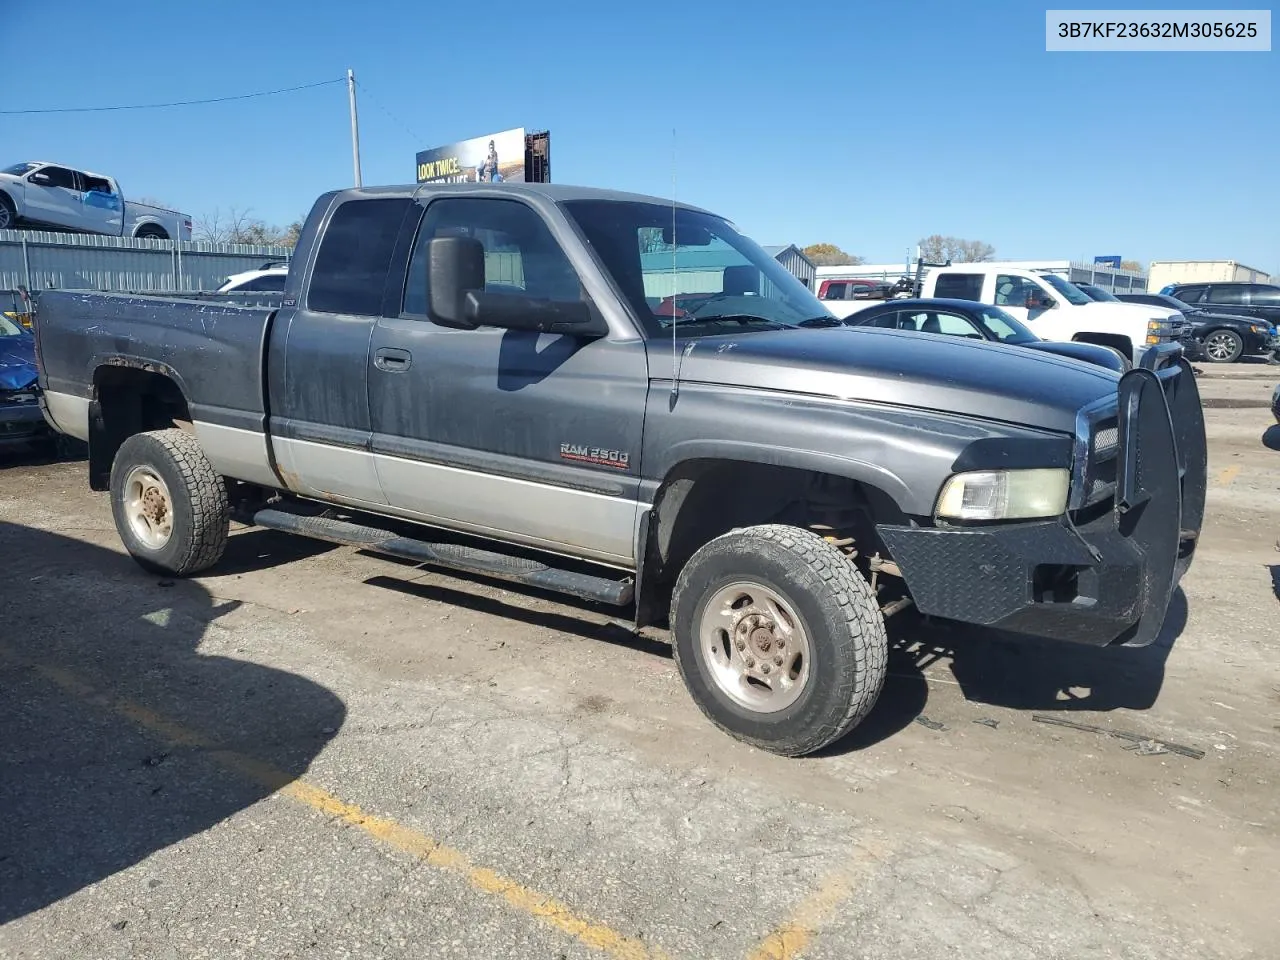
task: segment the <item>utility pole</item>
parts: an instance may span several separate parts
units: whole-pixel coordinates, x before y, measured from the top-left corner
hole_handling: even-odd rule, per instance
[[[360,154],[357,106],[356,101],[355,79],[353,70],[348,69],[347,74],[351,130],[354,179],[354,184],[357,188],[362,186],[362,180]]]

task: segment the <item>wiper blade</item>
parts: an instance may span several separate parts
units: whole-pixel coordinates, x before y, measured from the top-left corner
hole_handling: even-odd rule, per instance
[[[818,328],[841,327],[847,325],[845,321],[839,318],[832,316],[818,316],[801,321],[795,326],[803,328]]]
[[[787,325],[770,319],[750,314],[721,314],[719,315],[702,315],[676,318],[661,325],[665,327],[676,326],[694,326],[704,324],[714,324],[731,323],[741,326],[747,326],[777,330],[788,329]]]

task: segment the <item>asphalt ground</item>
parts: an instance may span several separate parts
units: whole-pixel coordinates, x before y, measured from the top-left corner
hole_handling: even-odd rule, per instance
[[[873,715],[846,740],[815,758],[785,761],[737,743],[711,727],[685,695],[663,634],[611,625],[608,612],[482,579],[463,578],[269,532],[237,528],[223,562],[206,576],[183,582],[149,576],[121,553],[105,495],[88,492],[82,463],[0,462],[0,957],[925,958],[1240,958],[1278,955],[1280,667],[1276,667],[1280,433],[1264,404],[1280,374],[1259,364],[1201,368],[1210,441],[1210,488],[1204,540],[1160,640],[1150,648],[1097,650],[999,639],[895,616],[890,681]],[[1047,715],[1204,751],[1201,759],[1034,719]]]

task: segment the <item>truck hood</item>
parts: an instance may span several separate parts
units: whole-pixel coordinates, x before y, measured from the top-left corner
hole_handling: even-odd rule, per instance
[[[0,390],[10,391],[19,390],[29,386],[37,380],[37,372],[34,349],[34,338],[28,336],[6,337],[0,337]]]
[[[1087,309],[1100,316],[1103,311],[1107,311],[1118,319],[1134,321],[1162,320],[1183,321],[1181,313],[1167,307],[1144,304],[1122,302],[1118,303],[1094,301],[1079,308]]]
[[[785,330],[702,338],[679,343],[679,380],[926,409],[1062,432],[1072,432],[1079,408],[1117,392],[1118,374],[1092,365],[1010,345],[964,340],[951,336],[862,327]],[[655,349],[650,358],[652,375],[666,377],[670,358]]]

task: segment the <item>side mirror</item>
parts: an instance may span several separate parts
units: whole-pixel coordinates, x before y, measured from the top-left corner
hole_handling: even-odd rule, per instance
[[[1031,293],[1027,295],[1025,303],[1026,308],[1030,310],[1051,309],[1057,304],[1049,298],[1039,293]]]
[[[602,337],[608,333],[607,324],[591,310],[589,303],[581,301],[559,301],[535,298],[514,294],[473,291],[466,293],[466,315],[474,324],[534,332],[567,334],[584,337]]]
[[[430,240],[427,253],[427,288],[429,292],[428,315],[433,322],[446,327],[474,330],[479,324],[468,318],[466,297],[469,292],[485,289],[485,258],[483,245],[476,239],[461,237],[443,237]]]
[[[28,178],[28,181],[32,183],[44,185],[48,184],[52,181],[49,175],[41,171],[33,172]]]

